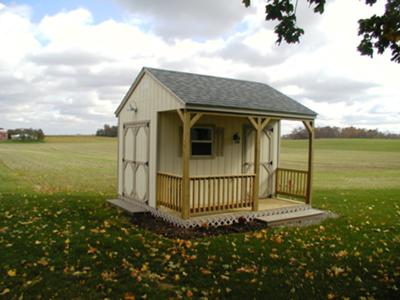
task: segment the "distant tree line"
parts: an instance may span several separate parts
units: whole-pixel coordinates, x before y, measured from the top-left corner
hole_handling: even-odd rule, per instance
[[[105,124],[104,127],[105,128],[99,129],[96,131],[96,136],[114,137],[117,137],[118,135],[118,127],[116,126],[111,126],[107,124]]]
[[[376,129],[372,129],[358,128],[352,126],[343,128],[326,126],[324,127],[315,127],[315,138],[400,138],[400,134],[389,133],[385,133],[381,132]],[[298,127],[293,129],[291,133],[283,136],[283,138],[290,139],[308,139],[308,131],[302,127]]]
[[[7,130],[8,137],[9,139],[18,140],[35,140],[40,141],[44,140],[45,136],[45,135],[42,129],[23,128],[19,128],[17,129],[11,129]]]

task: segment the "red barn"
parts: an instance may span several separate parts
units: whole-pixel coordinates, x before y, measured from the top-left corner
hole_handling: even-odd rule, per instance
[[[8,135],[7,131],[1,128],[0,129],[0,141],[6,140],[8,139]]]

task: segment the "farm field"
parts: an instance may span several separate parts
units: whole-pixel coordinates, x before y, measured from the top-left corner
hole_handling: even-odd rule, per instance
[[[254,298],[297,299],[399,299],[400,293],[400,140],[316,140],[314,195],[313,206],[336,212],[340,218],[327,220],[320,225],[298,228],[279,228],[190,240],[168,239],[141,229],[131,224],[128,216],[109,206],[104,199],[115,196],[116,176],[116,139],[78,136],[74,137],[48,137],[44,143],[0,143],[0,296],[5,299],[70,298],[96,299],[100,298],[121,299],[199,298],[208,299],[223,298],[244,299]],[[307,141],[284,140],[281,146],[282,156],[281,165],[287,167],[305,167]]]

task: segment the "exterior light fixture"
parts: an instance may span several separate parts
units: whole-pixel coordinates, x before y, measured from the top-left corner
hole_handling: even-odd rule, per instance
[[[134,103],[130,103],[127,109],[127,111],[131,112],[135,112],[136,113],[138,109],[137,108],[135,103],[133,102]]]
[[[234,143],[235,144],[239,144],[240,142],[240,137],[238,133],[235,133],[232,138],[232,139]]]

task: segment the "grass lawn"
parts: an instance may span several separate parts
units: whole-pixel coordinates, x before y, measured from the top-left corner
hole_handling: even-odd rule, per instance
[[[400,299],[400,140],[317,140],[314,206],[334,211],[341,216],[337,219],[330,219],[319,225],[300,228],[280,228],[192,240],[174,240],[161,237],[130,224],[129,217],[105,203],[105,199],[115,195],[116,169],[116,140],[107,138],[83,137],[50,137],[43,143],[0,143],[0,298],[8,299],[65,298],[97,299],[102,298],[119,299],[181,297],[185,298],[286,299]],[[306,145],[305,141],[282,141],[282,165],[301,167],[305,163]]]

